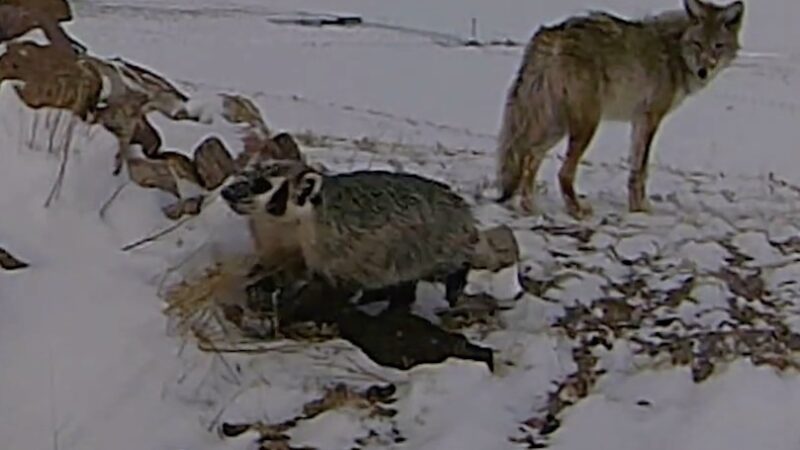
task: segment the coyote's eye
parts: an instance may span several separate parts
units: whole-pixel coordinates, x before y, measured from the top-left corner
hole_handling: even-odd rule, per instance
[[[714,47],[715,50],[721,50],[725,48],[725,44],[722,42],[716,42],[713,47]]]
[[[268,192],[272,187],[270,181],[265,178],[261,177],[256,177],[252,182],[251,187],[253,194],[259,195]]]
[[[702,42],[698,41],[694,41],[693,40],[692,45],[695,50],[702,51],[703,47],[704,47]]]

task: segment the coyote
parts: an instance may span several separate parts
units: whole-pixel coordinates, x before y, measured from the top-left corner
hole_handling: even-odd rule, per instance
[[[350,291],[362,290],[363,296],[387,295],[393,307],[408,307],[413,302],[418,280],[445,282],[447,301],[453,306],[466,285],[473,253],[479,237],[476,221],[466,201],[442,183],[415,175],[378,171],[360,171],[331,175],[322,174],[300,161],[276,160],[254,164],[222,190],[221,195],[233,211],[249,217],[252,234],[263,257],[296,261],[300,259],[312,276],[319,277],[334,287]]]
[[[699,0],[684,0],[683,10],[673,10],[635,21],[596,11],[581,17],[574,17],[554,26],[540,28],[527,44],[521,66],[507,95],[498,145],[498,182],[501,192],[498,202],[507,202],[519,189],[522,198],[519,207],[528,214],[534,211],[533,198],[536,174],[548,150],[568,134],[566,158],[557,176],[568,213],[577,218],[588,216],[592,209],[579,202],[574,189],[574,179],[579,162],[602,119],[631,122],[631,170],[628,182],[628,199],[630,212],[647,211],[645,188],[648,158],[652,142],[661,121],[687,97],[704,87],[732,62],[739,49],[739,35],[745,7],[739,0],[722,7]]]

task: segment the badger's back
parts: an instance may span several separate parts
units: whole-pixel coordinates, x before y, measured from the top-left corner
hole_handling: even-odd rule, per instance
[[[312,234],[304,251],[307,263],[311,268],[334,282],[368,288],[378,288],[402,282],[443,276],[464,267],[469,261],[478,236],[475,221],[466,202],[445,184],[415,175],[378,171],[360,171],[325,177],[320,204],[315,209]]]

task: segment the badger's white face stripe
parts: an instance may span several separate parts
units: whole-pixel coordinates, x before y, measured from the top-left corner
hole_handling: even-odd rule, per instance
[[[109,77],[105,75],[101,75],[101,89],[98,101],[99,106],[105,106],[110,97],[112,93],[112,82]]]

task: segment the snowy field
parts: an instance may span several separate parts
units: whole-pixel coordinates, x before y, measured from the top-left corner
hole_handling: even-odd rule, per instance
[[[578,187],[595,209],[594,217],[580,224],[567,217],[555,186],[556,150],[540,176],[540,215],[522,219],[480,197],[494,174],[494,143],[505,93],[519,63],[520,47],[464,47],[474,17],[479,39],[526,41],[536,27],[591,8],[635,15],[679,6],[678,0],[456,0],[424,1],[216,0],[75,1],[75,19],[67,29],[97,55],[123,57],[153,69],[199,98],[219,92],[241,92],[257,101],[270,127],[298,135],[309,158],[337,170],[399,167],[449,182],[473,202],[484,225],[510,224],[522,248],[521,287],[499,276],[492,291],[512,305],[490,324],[465,330],[470,338],[496,350],[496,373],[477,363],[453,360],[404,372],[381,368],[343,341],[288,346],[260,355],[203,353],[170,332],[159,291],[165,272],[189,258],[208,261],[224,249],[248,245],[243,223],[218,201],[182,229],[150,245],[125,253],[120,248],[169,224],[160,209],[168,198],[153,191],[127,185],[101,219],[99,208],[123,180],[111,176],[114,140],[102,130],[79,130],[60,196],[49,209],[42,207],[59,166],[59,158],[27,145],[31,118],[5,85],[0,91],[0,245],[31,264],[27,270],[0,273],[0,449],[145,450],[255,449],[254,433],[222,439],[215,430],[221,422],[282,422],[300,415],[305,404],[339,381],[358,388],[392,382],[397,388],[393,417],[375,416],[367,410],[345,406],[300,422],[287,432],[292,448],[347,449],[491,450],[531,448],[544,443],[557,450],[796,449],[800,446],[800,384],[794,352],[800,350],[800,174],[794,169],[800,157],[800,27],[800,3],[788,0],[748,3],[742,40],[746,57],[670,116],[656,140],[649,185],[653,214],[626,214],[628,127],[605,123],[578,175]],[[211,132],[234,144],[233,131],[222,127],[172,123],[154,114],[167,148],[189,150]],[[363,16],[364,25],[350,28],[292,26],[279,20],[309,13],[351,13]],[[440,305],[437,290],[426,286],[420,314]],[[558,409],[558,428],[548,434],[547,409],[567,402]],[[471,290],[487,284],[475,276]]]

